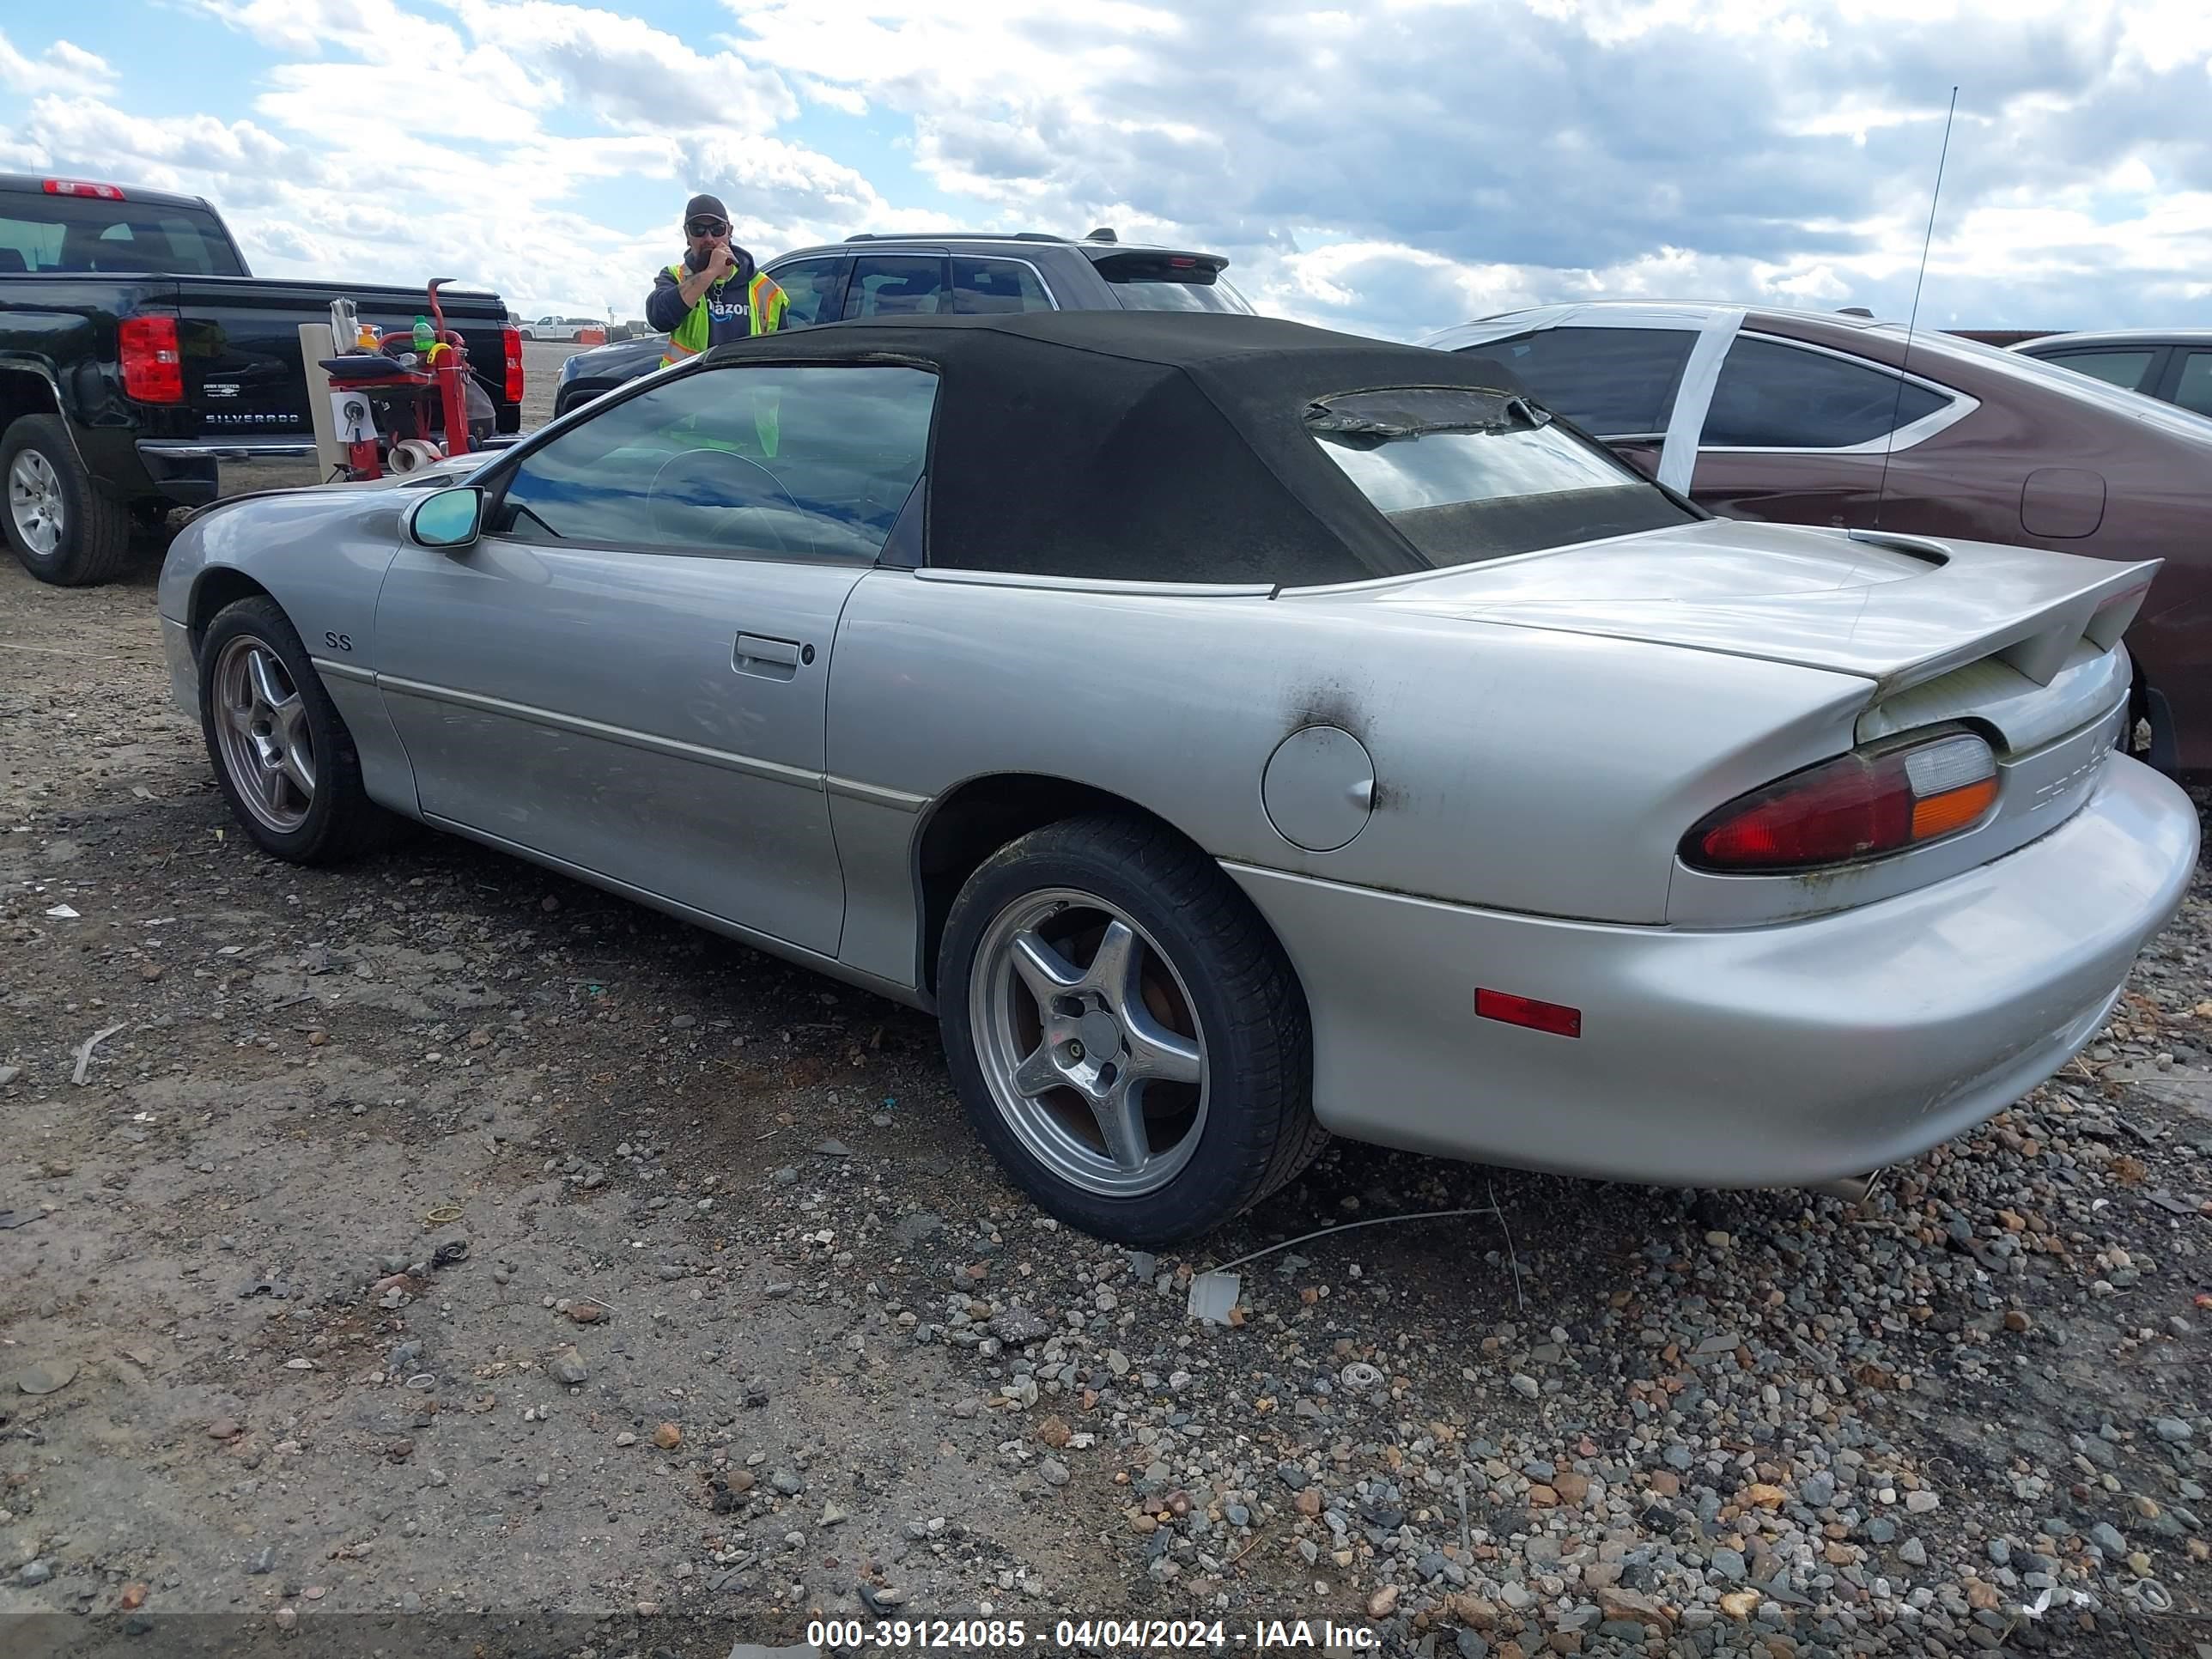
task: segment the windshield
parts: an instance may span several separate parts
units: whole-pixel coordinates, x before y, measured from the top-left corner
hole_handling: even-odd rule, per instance
[[[246,269],[215,215],[203,208],[19,191],[0,191],[0,273],[130,273],[243,276]]]
[[[1555,423],[1546,411],[1520,396],[1471,388],[1433,387],[1363,392],[1318,400],[1307,407],[1304,424],[1316,442],[1367,499],[1432,566],[1452,565],[1692,521],[1695,516],[1604,448]]]

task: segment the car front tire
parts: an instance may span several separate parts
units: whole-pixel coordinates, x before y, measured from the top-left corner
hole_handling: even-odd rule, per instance
[[[399,822],[368,798],[352,738],[296,632],[273,599],[255,596],[228,605],[210,624],[198,651],[199,696],[204,740],[221,787],[240,823],[265,852],[293,862],[314,866],[340,862],[386,843]]]
[[[5,492],[0,521],[11,550],[34,578],[58,586],[88,586],[110,580],[123,570],[131,551],[131,518],[130,507],[101,494],[81,464],[67,428],[58,416],[39,414],[19,416],[0,436],[0,492]]]
[[[1065,821],[1033,831],[990,857],[965,884],[946,921],[938,982],[941,1029],[954,1081],[979,1136],[1020,1187],[1047,1211],[1091,1234],[1131,1246],[1153,1249],[1210,1232],[1297,1176],[1328,1139],[1312,1115],[1310,1037],[1304,999],[1282,949],[1249,900],[1196,848],[1162,824],[1103,814]]]

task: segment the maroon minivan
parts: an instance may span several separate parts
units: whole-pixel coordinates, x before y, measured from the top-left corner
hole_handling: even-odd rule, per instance
[[[1547,406],[1599,437],[1662,482],[1723,516],[2022,544],[2130,561],[2166,561],[2126,641],[2137,667],[2137,720],[2149,727],[2148,758],[2168,770],[2212,771],[2212,420],[2014,353],[1932,331],[1907,337],[1903,326],[1831,313],[1670,302],[1579,303],[1511,313],[1444,331],[1423,343],[1497,357]]]

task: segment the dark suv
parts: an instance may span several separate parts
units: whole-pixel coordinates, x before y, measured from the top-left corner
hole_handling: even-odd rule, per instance
[[[2212,416],[2212,330],[2165,331],[2144,329],[2041,336],[2010,348],[2019,353],[2063,367],[2209,416]]]
[[[1042,233],[915,235],[858,234],[840,244],[803,248],[779,256],[762,267],[790,296],[787,327],[811,326],[854,319],[929,314],[969,314],[1047,310],[1180,310],[1252,313],[1249,302],[1220,276],[1229,262],[1218,255],[1121,243],[1112,230],[1101,228],[1079,241]],[[603,346],[569,356],[561,373],[554,406],[556,416],[658,366],[665,346],[662,336]]]

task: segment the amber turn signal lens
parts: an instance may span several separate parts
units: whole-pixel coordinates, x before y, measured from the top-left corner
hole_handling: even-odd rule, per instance
[[[1911,819],[1911,837],[1917,843],[1965,828],[1980,818],[1996,798],[1996,781],[1993,777],[1915,802]]]

